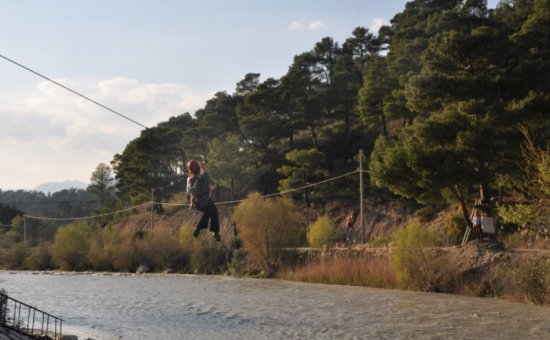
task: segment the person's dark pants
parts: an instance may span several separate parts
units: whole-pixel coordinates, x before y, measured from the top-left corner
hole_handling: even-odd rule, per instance
[[[219,233],[219,217],[217,208],[213,202],[209,202],[205,207],[196,209],[200,211],[204,214],[203,215],[197,225],[197,229],[205,229],[209,226],[209,230],[215,233]],[[209,223],[210,220],[210,225]]]

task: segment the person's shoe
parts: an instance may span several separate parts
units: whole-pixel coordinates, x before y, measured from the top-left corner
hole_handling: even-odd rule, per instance
[[[193,236],[196,238],[198,237],[200,233],[200,229],[199,228],[195,228],[193,232]]]
[[[219,233],[214,233],[213,236],[214,240],[219,241],[217,242],[221,241],[221,237],[220,237]]]

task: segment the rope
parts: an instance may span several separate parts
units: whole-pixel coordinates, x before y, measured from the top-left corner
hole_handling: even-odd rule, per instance
[[[297,188],[290,189],[285,191],[261,196],[262,198],[266,198],[275,196],[282,195],[301,190],[321,184],[329,182],[351,175],[359,171],[360,170],[354,170],[354,171],[334,177],[318,182],[305,185],[301,187]],[[240,199],[238,200],[227,201],[221,202],[216,202],[215,205],[221,205],[239,203],[244,201],[246,199]],[[172,206],[189,206],[189,204],[181,203],[170,203],[152,202],[158,204],[162,204]]]
[[[61,218],[43,217],[28,215],[22,215],[26,218],[34,219],[38,220],[59,221],[65,221],[84,220],[114,215],[114,214],[124,212],[138,208],[146,205],[150,205],[161,204],[171,206],[190,206],[186,203],[179,203],[159,202],[151,201],[135,206],[130,207],[125,209],[103,214],[98,215],[81,217],[65,218]],[[350,172],[314,183],[308,184],[298,188],[295,188],[280,192],[261,196],[263,198],[267,198],[275,196],[282,195],[312,187],[339,179],[353,174],[359,172],[359,170],[355,170]],[[244,201],[246,199],[239,199],[241,200],[236,200],[220,202],[214,203],[217,205],[222,205],[239,203]]]
[[[78,220],[82,220],[91,219],[95,218],[108,216],[116,214],[122,212],[124,212],[138,208],[155,202],[147,202],[142,204],[124,209],[108,213],[91,216],[80,217],[66,218],[58,218],[44,217],[28,215],[22,215],[26,218],[34,219],[39,220],[69,221]]]

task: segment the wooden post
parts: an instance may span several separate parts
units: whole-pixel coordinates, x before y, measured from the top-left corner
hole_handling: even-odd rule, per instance
[[[362,244],[365,244],[365,235],[364,226],[363,205],[363,151],[361,148],[359,151],[359,160],[360,186],[359,190],[360,194],[360,216],[361,236]]]
[[[23,228],[24,233],[23,237],[24,235],[24,245],[26,245],[26,217],[27,216],[23,215],[24,220],[24,224]]]
[[[150,220],[151,232],[153,229],[153,212],[155,207],[154,196],[154,189],[151,189],[151,203],[152,201],[151,210]]]

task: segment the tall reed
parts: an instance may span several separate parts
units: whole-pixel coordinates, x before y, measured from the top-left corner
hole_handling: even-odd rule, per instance
[[[282,269],[277,274],[278,278],[296,281],[357,286],[365,286],[381,288],[394,288],[397,286],[396,275],[392,267],[390,258],[384,257],[382,258],[355,257],[351,258],[331,258],[318,260],[304,264],[291,270],[290,268]]]

